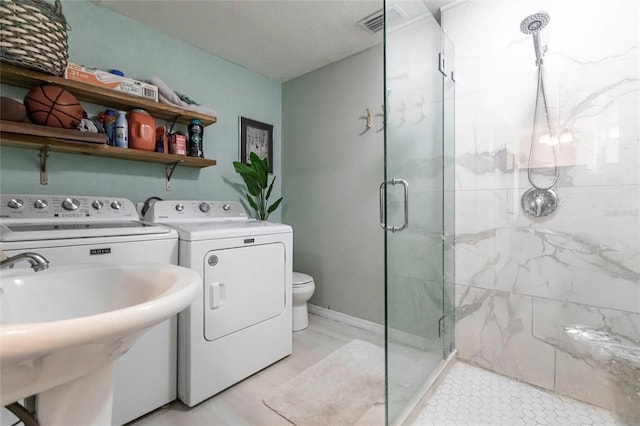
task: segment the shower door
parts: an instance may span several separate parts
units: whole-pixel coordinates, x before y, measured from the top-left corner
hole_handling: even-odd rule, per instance
[[[421,1],[395,2],[391,4],[387,1],[385,7],[387,12],[385,34],[385,81],[386,89],[385,180],[380,187],[381,226],[385,229],[386,272],[386,398],[387,424],[392,424],[404,418],[424,390],[425,385],[444,356],[444,333],[449,321],[445,321],[444,294],[444,243],[445,211],[443,131],[443,84],[446,78],[440,70],[443,64],[443,35],[440,27]],[[416,16],[415,7],[421,7],[425,10],[417,18],[394,27],[393,17],[397,16],[397,6],[402,9],[411,8],[412,15]]]

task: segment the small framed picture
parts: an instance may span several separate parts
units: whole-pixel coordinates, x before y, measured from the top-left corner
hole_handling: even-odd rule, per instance
[[[268,172],[273,174],[273,126],[243,117],[240,117],[240,162],[248,164],[250,163],[249,157],[252,152],[256,153],[261,159],[267,159],[268,165]]]

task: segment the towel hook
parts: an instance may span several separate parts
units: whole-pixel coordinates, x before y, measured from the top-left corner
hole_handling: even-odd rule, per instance
[[[366,124],[367,129],[370,129],[372,126],[372,120],[373,118],[371,112],[369,108],[366,108],[366,114],[367,112],[366,121],[367,119]]]

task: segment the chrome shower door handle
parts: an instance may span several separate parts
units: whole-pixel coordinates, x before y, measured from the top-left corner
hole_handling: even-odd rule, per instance
[[[388,230],[394,233],[401,231],[407,228],[409,224],[409,216],[408,193],[408,182],[402,179],[392,178],[391,180],[381,183],[379,188],[380,210],[380,224],[383,229]],[[385,189],[387,184],[395,185],[400,183],[403,187],[404,203],[404,221],[401,227],[387,225],[385,219],[386,208]]]

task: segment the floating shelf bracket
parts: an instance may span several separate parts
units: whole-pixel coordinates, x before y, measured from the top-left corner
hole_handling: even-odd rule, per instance
[[[48,150],[48,146],[46,145],[41,147],[39,151],[40,163],[40,185],[47,185],[48,183],[47,164],[47,160],[49,156]]]
[[[177,162],[165,165],[166,179],[166,190],[169,191],[171,190],[171,179],[176,167],[182,162],[180,161]]]
[[[170,125],[168,128],[168,134],[172,134],[175,125],[181,116],[177,115],[175,116],[174,116],[170,123]]]

